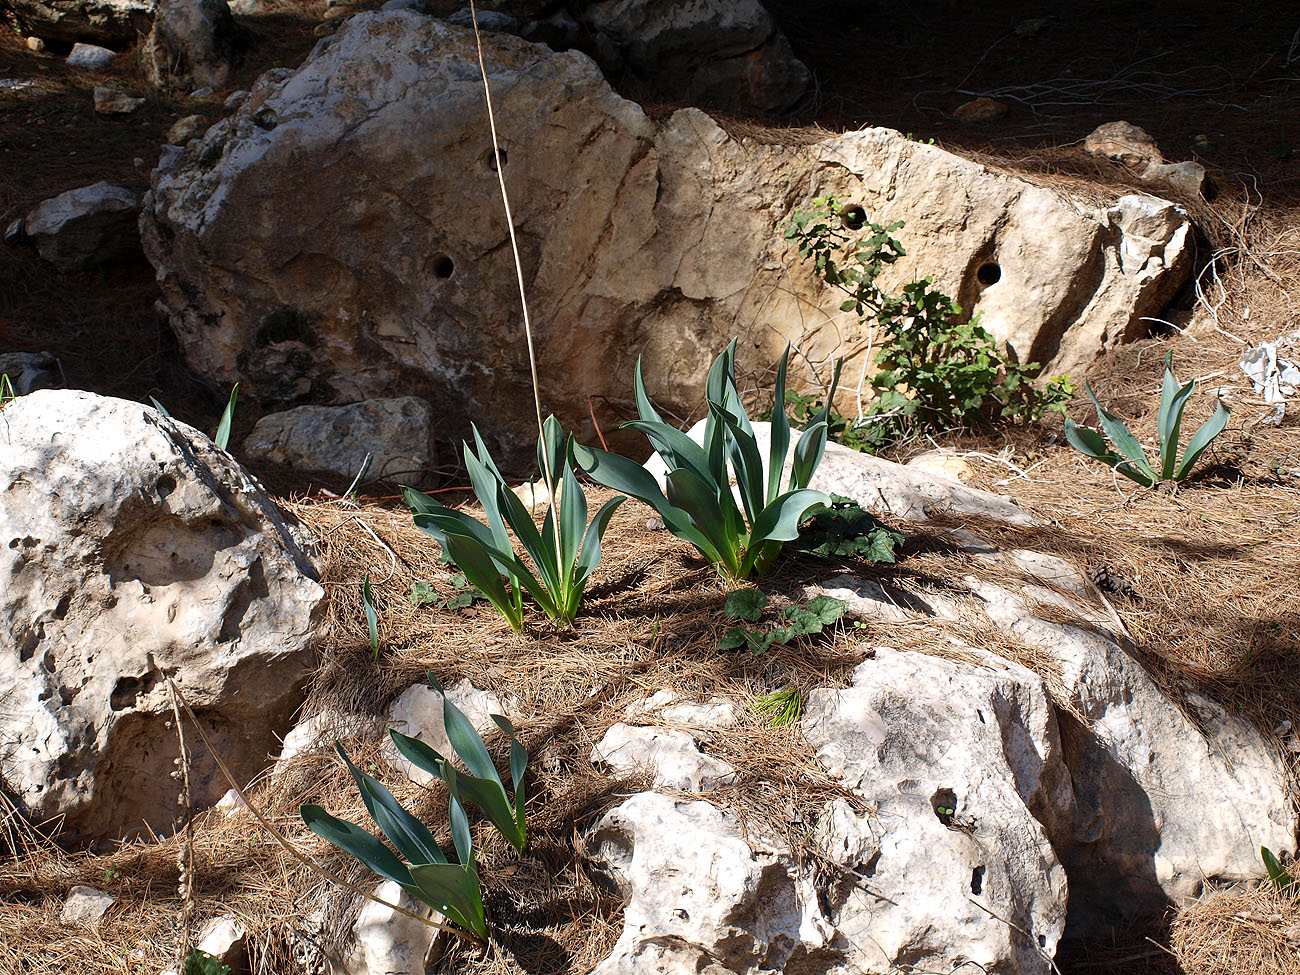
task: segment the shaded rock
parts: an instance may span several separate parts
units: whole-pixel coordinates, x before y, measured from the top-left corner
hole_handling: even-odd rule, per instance
[[[826,857],[843,871],[821,877],[822,904],[852,971],[885,971],[908,965],[927,971],[957,971],[965,963],[990,971],[1047,974],[1066,923],[1067,880],[1049,837],[1073,812],[1073,795],[1055,718],[1044,682],[1025,668],[974,650],[979,666],[878,647],[874,656],[858,666],[848,689],[810,691],[804,717],[805,734],[827,772],[856,793],[871,811],[861,814],[843,800],[832,801],[820,826]]]
[[[232,93],[226,99],[223,104],[224,108],[228,111],[235,111],[246,101],[251,94],[249,90],[239,90]]]
[[[76,391],[40,390],[3,406],[5,449],[0,452],[0,722],[0,772],[29,818],[38,823],[62,818],[66,840],[105,841],[148,824],[165,833],[179,813],[171,774],[177,749],[165,676],[174,675],[225,761],[244,782],[263,769],[269,748],[301,699],[300,683],[323,594],[297,528],[225,452],[191,428],[137,403]],[[205,749],[192,749],[190,783],[200,809],[218,800],[228,786]]]
[[[65,42],[85,42],[100,45],[118,45],[134,42],[138,33],[148,32],[157,0],[7,0],[0,8],[0,17],[16,27],[20,32],[40,38]]]
[[[686,4],[668,4],[647,0],[618,0],[585,4],[577,14],[585,27],[602,35],[619,56],[620,65],[609,65],[609,57],[597,57],[608,75],[633,97],[652,100],[664,99],[733,111],[779,113],[791,108],[804,97],[812,77],[806,66],[795,58],[787,40],[758,0],[702,0]]]
[[[692,792],[714,791],[735,782],[735,769],[726,762],[702,753],[695,738],[681,730],[635,726],[620,722],[610,727],[602,739],[593,749],[590,757],[593,764],[607,766],[614,775],[631,775],[648,770],[653,776],[653,788]]]
[[[639,793],[606,814],[586,842],[587,855],[628,891],[623,931],[610,956],[593,969],[593,975],[642,975],[647,972],[718,975],[780,970],[803,944],[818,941],[816,897],[801,889],[788,856],[773,846],[746,842],[735,816],[704,801],[679,801],[654,793]]]
[[[427,685],[413,685],[396,699],[390,710],[386,727],[423,741],[441,755],[450,756],[455,753],[446,732],[443,713],[443,695]],[[497,727],[490,717],[495,714],[509,717],[514,712],[509,699],[504,700],[491,691],[479,689],[463,680],[446,689],[446,699],[462,712],[482,737]],[[404,772],[411,781],[425,786],[433,780],[433,776],[412,764],[396,750],[389,735],[385,734],[382,748],[389,761]]]
[[[477,22],[480,30],[487,30],[510,33],[518,33],[521,25],[518,19],[508,14],[493,10],[477,10]],[[468,6],[455,12],[446,18],[447,22],[459,26],[472,28],[475,21],[474,13]]]
[[[979,123],[997,120],[1006,116],[1009,111],[1009,106],[1005,103],[984,96],[964,103],[956,108],[953,112],[953,117],[960,121],[972,123]]]
[[[237,965],[247,951],[248,931],[244,924],[236,917],[229,915],[221,915],[206,922],[200,930],[196,947],[200,950],[231,966]]]
[[[1231,882],[1261,877],[1260,845],[1289,853],[1296,848],[1297,817],[1287,798],[1287,777],[1281,758],[1254,727],[1199,695],[1190,694],[1180,708],[1123,647],[1110,614],[1066,598],[1056,589],[1028,587],[1020,594],[985,580],[971,584],[987,615],[1010,635],[1051,660],[1073,709],[1087,724],[1063,716],[1062,732],[1077,799],[1076,819],[1067,833],[1053,837],[1072,879],[1072,928],[1095,932],[1117,922],[1161,915],[1170,900],[1184,905],[1199,893],[1205,880]],[[1054,606],[1079,616],[1078,626],[1046,621],[1033,614],[1035,604]]]
[[[249,39],[248,31],[235,22],[226,0],[159,0],[151,31],[142,48],[140,58],[146,77],[157,88],[199,86],[224,87],[232,70],[241,60]]]
[[[1124,120],[1101,124],[1085,138],[1084,147],[1089,154],[1109,159],[1133,168],[1140,168],[1150,163],[1161,163],[1163,158],[1152,136],[1143,129]]]
[[[137,226],[139,203],[135,193],[127,189],[104,182],[68,191],[41,203],[27,215],[24,225],[25,233],[34,243],[41,257],[63,272],[71,272],[126,260],[139,254],[140,248]]]
[[[93,887],[78,885],[71,888],[66,898],[59,919],[66,924],[73,924],[86,928],[96,928],[105,913],[115,904],[116,898]]]
[[[627,408],[636,353],[643,353],[649,391],[664,409],[685,416],[700,408],[709,363],[741,322],[741,370],[765,369],[814,322],[837,318],[805,351],[818,364],[842,349],[866,348],[866,330],[839,315],[841,296],[817,282],[782,232],[792,213],[820,193],[835,193],[881,223],[903,218],[906,257],[889,266],[881,283],[890,290],[929,274],[1024,361],[1040,361],[1055,373],[1081,367],[1114,343],[1141,336],[1190,268],[1189,223],[1173,205],[1127,196],[1103,208],[876,128],[805,145],[776,145],[730,136],[697,109],[682,110],[659,124],[613,93],[590,60],[494,32],[483,40],[502,117],[511,119],[503,146],[521,234],[531,301],[549,311],[538,331],[543,398],[564,424],[591,442],[588,396]],[[236,380],[273,407],[361,401],[399,388],[430,402],[446,434],[467,434],[470,419],[494,418],[485,434],[500,463],[526,460],[532,425],[527,358],[504,281],[514,280],[478,83],[462,66],[475,58],[470,31],[398,10],[353,16],[291,76],[262,84],[235,116],[211,127],[200,143],[156,171],[142,229],[174,330],[192,368],[227,387]],[[980,271],[996,263],[998,283],[983,285]],[[257,122],[262,111],[275,113],[273,128]]]
[[[10,221],[6,226],[4,233],[4,241],[7,245],[14,246],[21,244],[24,238],[24,233],[23,226],[25,217],[19,216]]]
[[[128,114],[140,108],[145,102],[144,98],[130,96],[122,92],[102,86],[95,86],[93,93],[93,100],[94,110],[99,114],[109,115],[118,114]]]
[[[101,70],[107,67],[115,56],[115,52],[109,49],[86,43],[75,43],[66,60],[67,66],[88,70]]]
[[[1206,170],[1204,166],[1194,161],[1186,161],[1178,163],[1162,163],[1152,160],[1141,173],[1141,177],[1144,181],[1170,188],[1181,194],[1192,197],[1200,196],[1205,182]]]
[[[361,473],[368,453],[371,457],[367,475],[409,484],[417,483],[432,465],[432,411],[427,403],[413,396],[332,407],[306,406],[260,418],[243,444],[248,458],[289,466],[301,470],[332,472],[349,479]]]
[[[10,353],[0,354],[0,375],[7,376],[15,394],[22,396],[39,389],[53,388],[62,385],[63,377],[58,359],[48,351],[38,353]]]
[[[168,130],[166,138],[169,144],[179,146],[202,134],[208,125],[207,120],[203,115],[193,114],[178,119]]]

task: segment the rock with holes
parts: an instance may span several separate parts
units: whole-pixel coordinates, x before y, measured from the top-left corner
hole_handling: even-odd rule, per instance
[[[869,344],[867,328],[837,310],[843,296],[818,282],[782,231],[817,194],[832,193],[876,222],[906,221],[898,235],[907,251],[880,279],[889,292],[928,275],[1020,356],[1059,372],[1084,366],[1110,345],[1142,335],[1191,267],[1190,224],[1182,210],[1146,196],[1089,201],[877,128],[810,142],[731,135],[700,110],[684,109],[659,122],[613,92],[592,60],[492,31],[483,38],[502,142],[499,156],[492,151],[471,31],[403,9],[351,16],[296,71],[265,74],[239,109],[155,169],[141,227],[173,328],[191,367],[226,386],[238,381],[272,408],[349,403],[398,393],[427,399],[447,436],[462,436],[477,419],[500,464],[530,461],[533,419],[529,361],[519,321],[514,265],[499,198],[497,167],[506,166],[525,277],[535,320],[542,402],[587,443],[596,439],[590,411],[608,432],[632,409],[632,371],[640,354],[651,395],[671,414],[699,414],[709,364],[733,334],[740,333],[740,371],[768,370],[789,340],[802,350],[796,385],[825,380],[830,357],[849,352],[848,375],[857,375]],[[613,432],[614,448],[645,449],[638,434]]]
[[[633,796],[605,815],[585,843],[590,860],[610,874],[627,895],[623,931],[611,954],[593,970],[593,975],[641,975],[650,971],[670,975],[756,975],[760,972],[805,970],[787,966],[793,958],[816,952],[825,939],[814,892],[799,877],[794,858],[777,844],[745,834],[735,816],[707,802],[680,800],[648,791]]]
[[[260,770],[299,702],[313,628],[324,598],[301,532],[232,458],[201,433],[140,404],[77,391],[43,389],[0,406],[0,718],[0,776],[30,818],[37,822],[60,821],[67,841],[103,842],[148,826],[166,834],[178,813],[176,784],[171,776],[177,744],[166,677],[173,676],[202,720],[209,739],[242,783]],[[207,749],[190,734],[191,784],[196,806],[210,806],[229,788]]]
[[[151,30],[141,50],[140,60],[146,76],[158,88],[225,87],[233,69],[241,60],[250,36],[247,29],[236,23],[226,0],[159,0]]]
[[[333,407],[305,406],[260,417],[243,446],[248,459],[267,461],[307,471],[332,473],[349,480],[356,477],[381,478],[405,484],[417,484],[433,464],[433,419],[430,405],[415,397],[399,397]]]
[[[593,748],[590,758],[595,765],[608,767],[612,774],[625,776],[646,773],[651,775],[654,788],[690,792],[713,791],[735,782],[735,769],[726,762],[702,752],[696,738],[684,730],[642,726],[620,722],[610,727],[599,743]]]
[[[8,22],[21,32],[38,38],[67,42],[87,42],[95,44],[119,45],[135,42],[138,33],[148,32],[158,0],[6,0],[0,6],[0,19]]]
[[[1074,800],[1055,715],[1042,680],[1026,669],[980,651],[967,650],[961,663],[913,652],[880,648],[854,672],[848,688],[810,692],[804,716],[804,731],[826,771],[859,797],[854,806],[840,798],[829,803],[819,826],[819,841],[826,859],[818,878],[819,900],[835,933],[828,946],[841,952],[846,971],[976,971],[1047,974],[1066,923],[1067,878],[1049,837],[1071,818]]]

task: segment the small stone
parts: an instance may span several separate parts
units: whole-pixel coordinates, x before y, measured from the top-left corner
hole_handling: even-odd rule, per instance
[[[125,114],[133,112],[145,104],[145,99],[130,96],[118,91],[101,86],[96,86],[93,93],[94,109],[98,114]]]
[[[211,97],[215,92],[214,88],[205,86],[196,89],[192,91],[189,97],[194,100],[203,99]]]
[[[103,916],[115,902],[115,897],[90,886],[77,885],[70,890],[63,907],[60,920],[66,924],[74,924],[92,928],[96,927]]]
[[[322,17],[322,21],[327,23],[334,22],[344,19],[358,12],[358,8],[350,5],[343,5],[341,6],[332,6],[327,9]]]
[[[38,37],[33,36],[26,39],[26,45],[29,50],[38,53],[43,53],[46,49],[45,41]]]
[[[94,71],[105,69],[116,55],[114,51],[96,45],[78,42],[74,45],[65,62],[67,66]]]
[[[337,27],[337,22],[326,21],[316,25],[313,29],[313,36],[320,38],[332,35],[335,31]]]
[[[1176,163],[1163,163],[1153,161],[1140,173],[1143,181],[1163,185],[1185,196],[1196,197],[1202,195],[1206,174],[1206,170],[1204,166],[1194,161],[1187,161]]]
[[[1087,136],[1084,143],[1084,150],[1092,155],[1107,158],[1127,166],[1136,167],[1162,162],[1163,158],[1151,135],[1141,128],[1125,121],[1115,121],[1100,125]]]
[[[143,157],[133,157],[133,167],[137,169],[143,168],[145,164],[145,161]]]
[[[1006,103],[985,97],[981,97],[963,104],[953,111],[953,117],[964,122],[978,123],[992,121],[1002,118],[1008,114],[1009,108]]]
[[[203,115],[193,114],[178,119],[169,129],[166,138],[168,144],[182,146],[198,136],[206,129],[207,125],[206,119]]]
[[[247,101],[251,94],[250,90],[237,90],[227,97],[224,103],[224,108],[228,111],[235,111]]]
[[[20,216],[13,219],[6,227],[4,234],[4,243],[11,245],[16,245],[21,242],[24,236],[23,226],[25,217]]]

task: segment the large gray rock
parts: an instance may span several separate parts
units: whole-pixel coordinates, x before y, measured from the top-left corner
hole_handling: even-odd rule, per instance
[[[56,387],[62,384],[63,378],[59,362],[53,354],[46,352],[38,353],[0,353],[0,375],[7,376],[13,392],[17,395],[24,395],[39,389]]]
[[[427,403],[413,396],[332,407],[306,406],[261,417],[243,443],[246,457],[310,471],[331,472],[350,479],[361,473],[369,454],[368,475],[415,485],[432,465],[432,411]]]
[[[652,396],[678,416],[700,410],[708,364],[733,333],[741,332],[740,369],[767,370],[790,339],[816,364],[849,351],[854,374],[869,343],[866,330],[837,311],[842,297],[819,284],[782,233],[793,212],[824,192],[861,205],[877,221],[903,220],[907,256],[889,267],[883,283],[892,290],[927,274],[1025,359],[1047,362],[1054,372],[1085,365],[1108,346],[1139,335],[1186,275],[1191,252],[1187,217],[1168,203],[1132,196],[1097,205],[876,128],[805,145],[774,145],[728,135],[703,113],[688,108],[659,125],[610,89],[591,60],[494,33],[484,37],[536,332],[544,403],[583,438],[592,437],[588,400],[629,406],[633,364],[641,353]],[[488,416],[502,462],[531,454],[529,374],[471,33],[405,10],[355,15],[291,76],[265,76],[242,108],[156,170],[141,229],[175,330],[191,366],[225,386],[239,379],[271,406],[355,402],[397,390],[428,399],[451,435]]]
[[[148,31],[158,0],[6,0],[0,6],[0,17],[24,34],[52,40],[117,45],[133,42],[138,35]]]
[[[225,0],[159,0],[151,31],[141,51],[141,64],[150,83],[159,88],[224,87],[250,39],[247,30],[236,23]]]
[[[807,94],[812,76],[806,66],[796,59],[786,39],[759,0],[696,0],[690,3],[665,3],[654,0],[608,0],[582,5],[577,16],[588,29],[598,34],[597,58],[608,76],[633,98],[684,103],[742,113],[779,113],[794,107]]]
[[[209,738],[242,782],[263,768],[275,738],[299,703],[311,635],[324,596],[298,531],[230,457],[197,431],[140,404],[77,391],[41,390],[0,407],[0,735],[0,774],[31,819],[40,822],[62,819],[66,838],[102,842],[148,825],[168,833],[178,809],[172,762],[177,746],[166,677],[174,677],[205,724]],[[228,788],[208,752],[191,734],[191,785],[198,806],[214,803]]]
[[[837,933],[830,943],[844,952],[849,971],[884,972],[911,966],[924,971],[958,971],[966,963],[981,971],[1047,975],[1066,923],[1067,878],[1050,839],[1073,814],[1073,795],[1054,713],[1043,681],[1024,668],[972,649],[978,664],[958,663],[913,652],[880,648],[854,672],[849,688],[811,691],[803,720],[806,735],[828,773],[854,792],[868,811],[860,812],[843,800],[832,801],[820,829],[827,863],[819,885],[822,907]]]
[[[140,207],[136,194],[130,190],[104,182],[71,190],[44,201],[29,213],[24,224],[25,233],[34,243],[40,256],[63,272],[77,271],[128,259],[140,253],[137,223]]]

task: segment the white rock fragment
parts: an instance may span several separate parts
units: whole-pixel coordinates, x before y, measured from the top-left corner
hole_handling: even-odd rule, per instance
[[[92,887],[80,885],[71,888],[65,900],[60,917],[61,921],[66,924],[73,924],[86,928],[95,928],[108,910],[117,900],[111,895]]]

